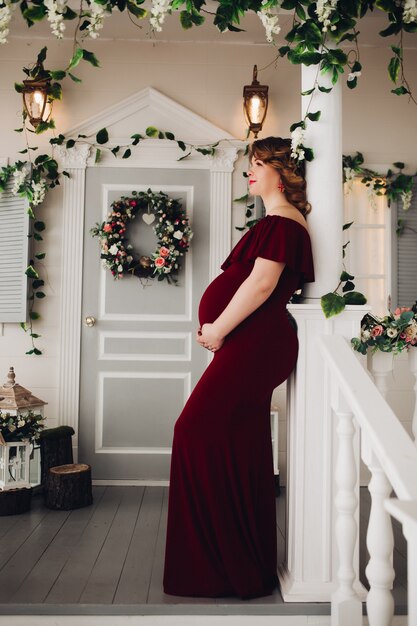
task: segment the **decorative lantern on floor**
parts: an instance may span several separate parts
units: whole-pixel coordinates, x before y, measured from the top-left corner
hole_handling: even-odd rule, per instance
[[[31,449],[31,441],[36,433],[42,429],[44,420],[43,409],[47,403],[36,397],[28,390],[15,382],[14,368],[10,367],[6,383],[0,389],[0,489],[5,490],[30,487],[29,474],[29,464]]]

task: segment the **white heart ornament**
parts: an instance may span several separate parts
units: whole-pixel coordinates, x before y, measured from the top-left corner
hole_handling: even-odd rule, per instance
[[[142,216],[143,221],[148,225],[151,225],[155,220],[155,215],[153,214],[144,213]]]

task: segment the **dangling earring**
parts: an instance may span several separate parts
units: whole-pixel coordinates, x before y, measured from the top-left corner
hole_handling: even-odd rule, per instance
[[[281,181],[278,185],[278,190],[281,192],[283,192],[285,188],[283,184],[282,183]]]

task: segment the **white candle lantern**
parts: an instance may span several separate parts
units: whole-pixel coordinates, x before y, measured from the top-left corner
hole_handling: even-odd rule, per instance
[[[23,438],[21,434],[14,441],[14,431],[19,432],[18,418],[22,417],[22,422],[30,412],[43,418],[43,409],[47,403],[33,395],[30,391],[15,382],[14,368],[10,367],[6,383],[0,389],[0,409],[2,416],[8,416],[13,419],[10,428],[3,426],[0,436],[0,489],[4,490],[31,487],[29,476],[30,465],[31,441]]]
[[[8,442],[0,446],[0,489],[5,490],[20,488],[30,488],[29,473],[31,446],[31,442],[19,442]]]

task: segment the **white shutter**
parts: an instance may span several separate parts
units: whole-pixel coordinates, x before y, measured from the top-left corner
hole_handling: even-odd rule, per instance
[[[27,278],[25,274],[28,265],[29,235],[29,217],[27,213],[27,200],[11,193],[12,184],[8,183],[5,191],[0,193],[0,322],[21,322],[27,320]]]
[[[395,235],[397,238],[397,306],[412,306],[417,299],[417,233],[405,228],[400,236]],[[397,218],[404,220],[406,226],[410,227],[417,231],[417,184],[415,181],[412,188],[412,200],[410,208],[406,211],[403,210],[401,201],[399,201],[397,208]]]

